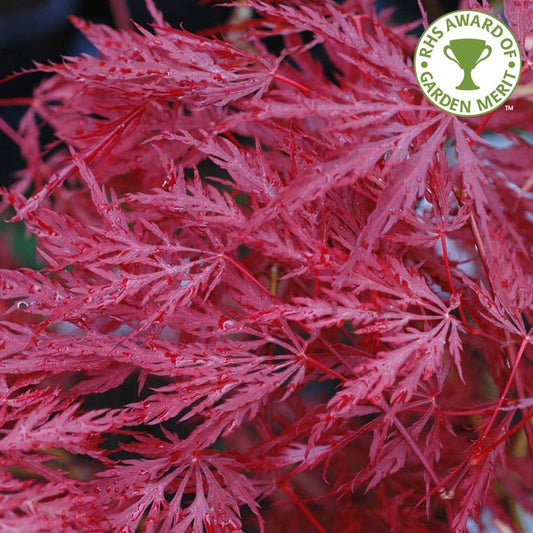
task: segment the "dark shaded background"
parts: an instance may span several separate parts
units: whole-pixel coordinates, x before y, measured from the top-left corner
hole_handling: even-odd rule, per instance
[[[69,14],[75,14],[92,21],[115,25],[118,13],[113,11],[113,5],[120,5],[121,1],[105,0],[0,0],[0,79],[33,66],[33,62],[59,61],[62,55],[75,55],[83,52],[90,53],[95,52],[72,27],[67,18]],[[180,26],[192,32],[222,24],[230,13],[230,9],[211,6],[204,0],[156,0],[156,4],[163,12],[167,20],[174,26]],[[23,167],[17,147],[0,131],[0,185],[9,185],[13,178],[13,172]],[[0,85],[0,99],[30,96],[33,88],[41,78],[36,74],[25,74]],[[376,0],[379,8],[394,6],[396,10],[395,18],[399,21],[413,20],[420,16],[416,0]],[[422,0],[431,20],[457,7],[457,0]],[[127,0],[130,17],[140,23],[147,23],[150,19],[144,5],[144,0]],[[0,106],[0,117],[15,128],[25,108]]]

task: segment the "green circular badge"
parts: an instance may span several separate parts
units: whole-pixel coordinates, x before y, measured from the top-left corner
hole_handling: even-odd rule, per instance
[[[434,21],[424,32],[420,38],[414,56],[414,69],[419,86],[429,101],[442,110],[457,116],[476,116],[485,114],[503,105],[509,98],[518,84],[522,65],[519,44],[509,27],[493,16],[482,11],[468,10],[459,10],[447,14]]]

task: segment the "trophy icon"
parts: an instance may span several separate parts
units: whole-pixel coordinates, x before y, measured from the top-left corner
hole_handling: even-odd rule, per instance
[[[459,39],[451,40],[449,45],[445,46],[443,51],[445,56],[456,63],[464,72],[464,76],[462,82],[455,88],[462,90],[475,90],[480,88],[474,82],[472,78],[472,72],[477,65],[482,61],[488,58],[491,54],[492,50],[490,46],[486,44],[484,40],[463,38],[465,39]],[[484,51],[488,52],[483,57]]]

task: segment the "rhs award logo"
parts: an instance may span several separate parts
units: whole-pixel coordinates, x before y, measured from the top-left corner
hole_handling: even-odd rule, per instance
[[[459,10],[447,14],[434,21],[423,33],[418,43],[414,58],[414,65],[417,81],[426,97],[435,105],[446,112],[460,116],[475,116],[485,114],[501,106],[511,95],[518,83],[521,69],[521,61],[520,50],[516,39],[510,29],[503,23],[493,16],[481,11],[467,10]]]

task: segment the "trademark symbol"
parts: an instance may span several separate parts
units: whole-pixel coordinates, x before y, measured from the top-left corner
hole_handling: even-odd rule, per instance
[[[513,111],[514,109],[514,105],[505,105],[505,110],[508,111]]]

